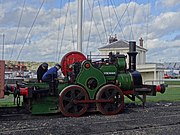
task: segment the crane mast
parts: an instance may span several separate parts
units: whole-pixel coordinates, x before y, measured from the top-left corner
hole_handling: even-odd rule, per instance
[[[77,27],[78,25],[77,30],[77,50],[80,52],[82,52],[82,24],[83,10],[83,0],[78,0],[78,21],[77,19],[78,24]]]

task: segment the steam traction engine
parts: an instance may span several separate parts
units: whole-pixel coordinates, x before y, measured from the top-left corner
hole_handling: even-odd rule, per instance
[[[155,96],[157,92],[165,93],[165,86],[162,84],[157,86],[155,85],[142,85],[142,79],[141,75],[136,69],[136,42],[129,42],[129,69],[127,69],[126,60],[126,56],[121,54],[116,54],[110,53],[106,56],[102,56],[101,60],[96,58],[100,56],[91,55],[86,58],[82,53],[78,52],[71,52],[67,54],[63,57],[61,62],[62,68],[62,72],[65,77],[57,83],[49,82],[53,84],[39,83],[17,84],[13,87],[6,86],[5,90],[5,94],[13,93],[17,100],[16,99],[18,106],[20,103],[20,96],[23,96],[23,100],[22,105],[28,109],[32,114],[37,114],[52,113],[61,112],[63,115],[77,117],[82,115],[88,111],[99,111],[103,114],[107,115],[111,115],[116,114],[122,111],[124,107],[124,96],[126,96],[135,102],[135,97],[141,97],[138,95],[143,95],[144,98],[140,98],[145,104],[145,96],[148,95]],[[52,84],[55,85],[52,88]]]

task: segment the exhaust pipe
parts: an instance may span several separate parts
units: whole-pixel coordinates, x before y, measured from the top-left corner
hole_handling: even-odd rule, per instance
[[[136,42],[134,41],[130,41],[129,44],[129,52],[127,53],[129,56],[129,71],[131,72],[136,71],[136,56],[138,53],[136,51]]]

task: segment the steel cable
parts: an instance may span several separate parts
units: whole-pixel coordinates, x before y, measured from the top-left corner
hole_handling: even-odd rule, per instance
[[[98,0],[98,4],[100,11],[101,16],[102,18],[103,26],[105,31],[106,39],[108,38],[107,31],[105,25],[104,18],[102,12],[102,11],[99,0]]]
[[[26,1],[27,0],[24,0],[22,10],[20,16],[19,22],[18,23],[17,31],[16,32],[14,41],[12,50],[10,55],[10,59],[11,59],[13,54],[14,48],[16,41],[19,30],[20,24],[21,24],[22,16],[23,14]]]
[[[60,47],[59,53],[58,60],[59,61],[61,54],[62,49],[62,45],[64,38],[64,34],[66,26],[67,18],[68,13],[70,4],[69,5],[70,0],[68,0],[68,4],[66,12],[66,13],[65,17],[66,15],[65,22],[62,35]]]
[[[146,30],[146,42],[145,46],[147,49],[147,43],[149,30],[149,21],[150,9],[150,5],[148,5],[147,12],[148,10],[147,15],[146,23],[147,21]],[[148,0],[148,4],[149,4],[149,0]]]
[[[75,36],[74,35],[73,24],[71,12],[70,10],[70,18],[71,22],[70,20],[71,26],[71,28],[72,32],[71,30],[72,34],[72,38],[73,42],[72,40],[73,44],[73,48],[75,51],[75,43],[74,45],[75,37],[74,39]]]
[[[109,22],[110,24],[110,30],[111,32],[110,33],[112,34],[112,28],[111,15],[110,8],[109,9],[108,7],[108,12],[110,20]],[[110,5],[109,0],[107,0],[108,6],[109,7],[111,6]]]
[[[58,32],[57,41],[56,52],[55,61],[58,62],[58,53],[59,47],[60,33],[60,25],[61,21],[60,16],[61,18],[61,12],[62,0],[60,0],[59,8],[60,10],[60,14],[58,26]]]
[[[132,24],[129,13],[129,10],[127,8],[127,13],[128,17],[131,30],[130,33],[129,40],[131,40],[131,38],[134,39],[133,31],[132,26]],[[127,3],[127,1],[125,0],[126,5]],[[129,3],[130,3],[130,2],[129,1]]]
[[[21,53],[28,38],[30,33],[31,33],[31,32],[36,21],[42,7],[45,1],[46,0],[43,0],[37,13],[33,22],[27,35],[24,42],[22,47],[21,48],[17,57],[16,61],[18,61],[19,58]]]
[[[121,29],[122,29],[120,24],[119,24],[121,21],[128,8],[130,4],[131,3],[127,4],[127,5],[123,13],[120,18],[120,20],[118,17],[118,21],[114,28],[113,33],[114,33],[118,25],[119,25]],[[122,31],[124,39],[125,39],[125,37],[123,31]],[[116,11],[115,14],[117,15]]]
[[[92,21],[93,19],[94,0],[92,5],[91,18],[90,21],[91,21],[91,24],[90,25],[89,33],[88,33],[88,42],[87,42],[87,47],[86,47],[86,55],[88,53],[88,48],[89,48],[89,40],[90,40],[90,35],[91,35]],[[90,6],[89,2],[88,2],[89,6]],[[88,1],[88,0],[87,0]],[[90,8],[90,7],[89,8]]]
[[[99,30],[96,24],[96,22],[94,18],[94,16],[92,16],[96,29],[98,33],[99,38],[101,43],[103,43],[101,37]],[[88,3],[89,8],[90,6],[90,11],[93,12],[93,10],[91,9],[89,1],[87,1]]]

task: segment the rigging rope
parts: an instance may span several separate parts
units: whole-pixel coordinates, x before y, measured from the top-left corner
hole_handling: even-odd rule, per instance
[[[16,41],[19,30],[20,24],[21,24],[22,16],[23,14],[26,1],[27,0],[24,0],[22,9],[19,20],[17,30],[16,32],[14,41],[12,50],[10,55],[10,59],[11,59],[13,54],[14,48]]]
[[[132,37],[133,40],[134,39],[133,30],[132,29],[132,25],[129,13],[129,10],[127,8],[127,13],[129,21],[129,22],[131,29],[129,39],[130,41]],[[126,5],[127,3],[127,1],[125,0]],[[129,3],[130,3],[130,2],[129,1]]]
[[[133,10],[133,16],[132,16],[132,25],[134,23],[135,11],[136,10],[136,2],[135,2],[136,0],[134,1],[134,10]],[[134,34],[133,34],[133,38],[134,38]],[[133,33],[133,32],[132,32]]]
[[[58,60],[59,61],[61,55],[62,45],[64,37],[65,28],[66,28],[67,17],[69,9],[70,3],[69,5],[70,0],[68,0],[68,4],[66,13],[65,17],[66,15],[65,22],[62,35],[60,47],[59,53]]]
[[[71,28],[72,32],[71,30],[72,34],[72,38],[73,40],[72,39],[73,45],[73,50],[75,50],[75,42],[74,44],[75,38],[74,39],[75,36],[74,35],[73,24],[71,10],[70,13],[70,18],[71,22],[70,20],[71,26]]]
[[[60,25],[61,21],[60,16],[61,18],[61,12],[62,0],[60,0],[59,8],[60,10],[60,14],[58,26],[58,32],[57,41],[56,52],[55,61],[58,62],[58,53],[59,47],[60,33]]]
[[[149,0],[148,1],[148,5],[149,3],[147,10],[147,17],[146,22],[147,20],[146,31],[146,42],[145,46],[147,49],[147,43],[149,30],[149,19],[150,11],[150,7]]]
[[[84,23],[86,19],[86,14],[85,13],[86,7],[85,0],[83,2],[83,8],[84,6],[83,10],[83,14],[82,17],[83,15],[82,20]],[[82,28],[82,44],[83,46],[83,42],[85,39],[85,29]],[[82,47],[82,51],[85,51],[83,49]],[[82,22],[82,26],[83,28],[83,24]]]
[[[88,40],[86,50],[86,54],[88,54],[89,43],[91,32],[92,24],[93,16],[94,2],[93,0],[91,15],[91,20],[90,18],[91,24],[90,22],[90,27],[88,35]],[[89,0],[87,0],[87,1],[88,1]],[[90,7],[89,6],[89,8],[90,8]]]
[[[120,18],[119,20],[118,18],[118,22],[115,26],[113,32],[114,33],[117,27],[121,21],[128,8],[130,4],[130,3],[126,5],[126,8],[123,13],[121,17]],[[124,33],[123,35],[124,39],[125,39]],[[117,13],[116,12],[116,14],[117,14]],[[122,28],[121,27],[121,29],[122,29]]]
[[[112,29],[112,34],[113,34],[117,26],[119,25],[123,38],[125,39],[125,36],[121,25],[120,22],[122,18],[119,19],[119,18],[116,11],[115,7],[113,7],[113,10],[115,14],[117,21],[118,22],[115,28],[114,29],[113,31]],[[114,0],[112,3],[112,0],[110,0],[111,4],[114,5],[115,5],[114,2],[115,4]],[[122,15],[121,17],[123,17]],[[120,20],[120,21],[119,22],[119,20]]]
[[[108,39],[107,31],[105,26],[104,19],[101,8],[99,0],[98,1],[98,3],[101,15],[102,19],[103,25],[105,31],[106,39]]]
[[[36,21],[42,7],[45,1],[46,0],[43,0],[37,13],[34,20],[28,33],[26,37],[22,47],[21,48],[17,57],[16,61],[18,61],[19,58],[21,53],[28,38],[30,33],[31,33],[33,27]]]
[[[111,15],[110,8],[109,9],[108,7],[108,11],[110,22],[109,20],[110,24],[110,30],[111,32],[109,33],[112,33],[112,28]],[[109,0],[107,0],[108,6],[109,7],[111,6],[110,5]]]
[[[100,33],[95,21],[94,16],[92,16],[96,29],[98,33],[99,38],[101,43],[103,43],[101,37]],[[87,0],[88,4],[89,7],[91,12],[93,13],[93,10],[91,9],[89,1]]]

